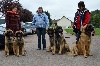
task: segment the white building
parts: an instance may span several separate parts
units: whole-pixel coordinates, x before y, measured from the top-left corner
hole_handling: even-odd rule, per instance
[[[62,18],[57,21],[57,25],[60,26],[64,27],[62,28],[67,28],[71,27],[72,21],[67,18],[64,16]]]

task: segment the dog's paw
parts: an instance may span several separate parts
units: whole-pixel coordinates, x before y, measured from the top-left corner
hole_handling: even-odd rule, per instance
[[[4,55],[7,57],[8,57],[8,55]]]
[[[55,55],[55,53],[52,53],[52,55]]]
[[[16,55],[18,57],[21,55]]]
[[[5,54],[6,57],[10,56],[9,55],[9,53]]]
[[[67,52],[70,52],[70,49],[67,49]]]
[[[79,55],[75,54],[73,56],[75,57]]]
[[[57,53],[60,55],[62,55],[62,53]]]
[[[88,56],[92,56],[94,55],[90,55]]]
[[[87,56],[84,57],[87,58]]]
[[[25,54],[22,54],[22,56],[25,56]]]
[[[16,56],[15,54],[14,56]]]
[[[88,54],[87,56],[94,56],[92,54]]]

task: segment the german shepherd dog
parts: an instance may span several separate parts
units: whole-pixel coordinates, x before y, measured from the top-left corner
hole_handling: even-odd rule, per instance
[[[52,28],[48,28],[47,33],[49,36],[50,45],[48,49],[48,52],[52,51],[52,48],[54,44],[54,29]]]
[[[82,33],[81,33],[79,41],[77,45],[75,43],[73,49],[74,56],[80,55],[84,55],[85,58],[87,58],[87,56],[91,56],[90,52],[91,38],[91,33],[93,30],[93,28],[91,24],[87,24],[85,29],[82,29]]]
[[[56,49],[59,49],[59,53],[60,55],[66,52],[70,52],[69,45],[67,44],[63,34],[63,30],[61,26],[57,26],[56,30],[54,31],[56,32],[57,44]]]
[[[18,31],[16,31],[15,36],[14,49],[14,54],[19,57],[19,55],[23,55],[24,56],[25,55],[24,44],[25,44],[24,41],[24,36],[23,38],[24,35],[22,31],[20,30]]]
[[[8,54],[13,54],[13,51],[14,39],[13,37],[14,35],[12,30],[9,29],[5,31],[5,53],[6,57],[10,55]]]

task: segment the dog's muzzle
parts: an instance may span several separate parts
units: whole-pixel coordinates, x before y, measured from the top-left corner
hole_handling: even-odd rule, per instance
[[[58,29],[58,31],[57,31],[60,37],[61,35],[62,37],[63,31],[63,29]]]
[[[63,33],[63,29],[58,29],[58,33]]]
[[[23,36],[23,34],[21,33],[16,33],[16,37],[22,38]]]
[[[48,32],[47,32],[49,36],[49,37],[53,37],[54,35],[54,30],[48,30]]]

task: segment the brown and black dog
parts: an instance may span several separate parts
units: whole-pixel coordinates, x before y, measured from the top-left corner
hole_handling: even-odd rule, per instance
[[[74,56],[80,55],[84,55],[85,58],[87,58],[87,56],[91,56],[90,52],[91,38],[91,33],[93,29],[93,28],[91,24],[87,24],[85,29],[82,29],[82,33],[81,33],[79,41],[77,45],[75,44],[74,43],[73,50]]]
[[[48,52],[52,52],[52,48],[54,44],[54,29],[50,27],[49,29],[48,27],[47,33],[49,36],[50,46],[49,44]]]
[[[9,56],[10,53],[13,54],[13,50],[14,42],[14,36],[13,38],[14,35],[12,30],[9,29],[5,31],[5,53],[6,57]]]
[[[57,44],[58,47],[56,48],[59,49],[59,54],[62,54],[66,52],[70,52],[70,50],[69,46],[66,41],[63,34],[63,30],[61,26],[57,26],[55,32],[56,32]]]
[[[14,54],[19,57],[19,55],[23,55],[24,56],[25,55],[24,44],[25,44],[24,41],[24,36],[23,38],[24,34],[21,30],[17,31],[16,30],[15,36],[14,49]]]

